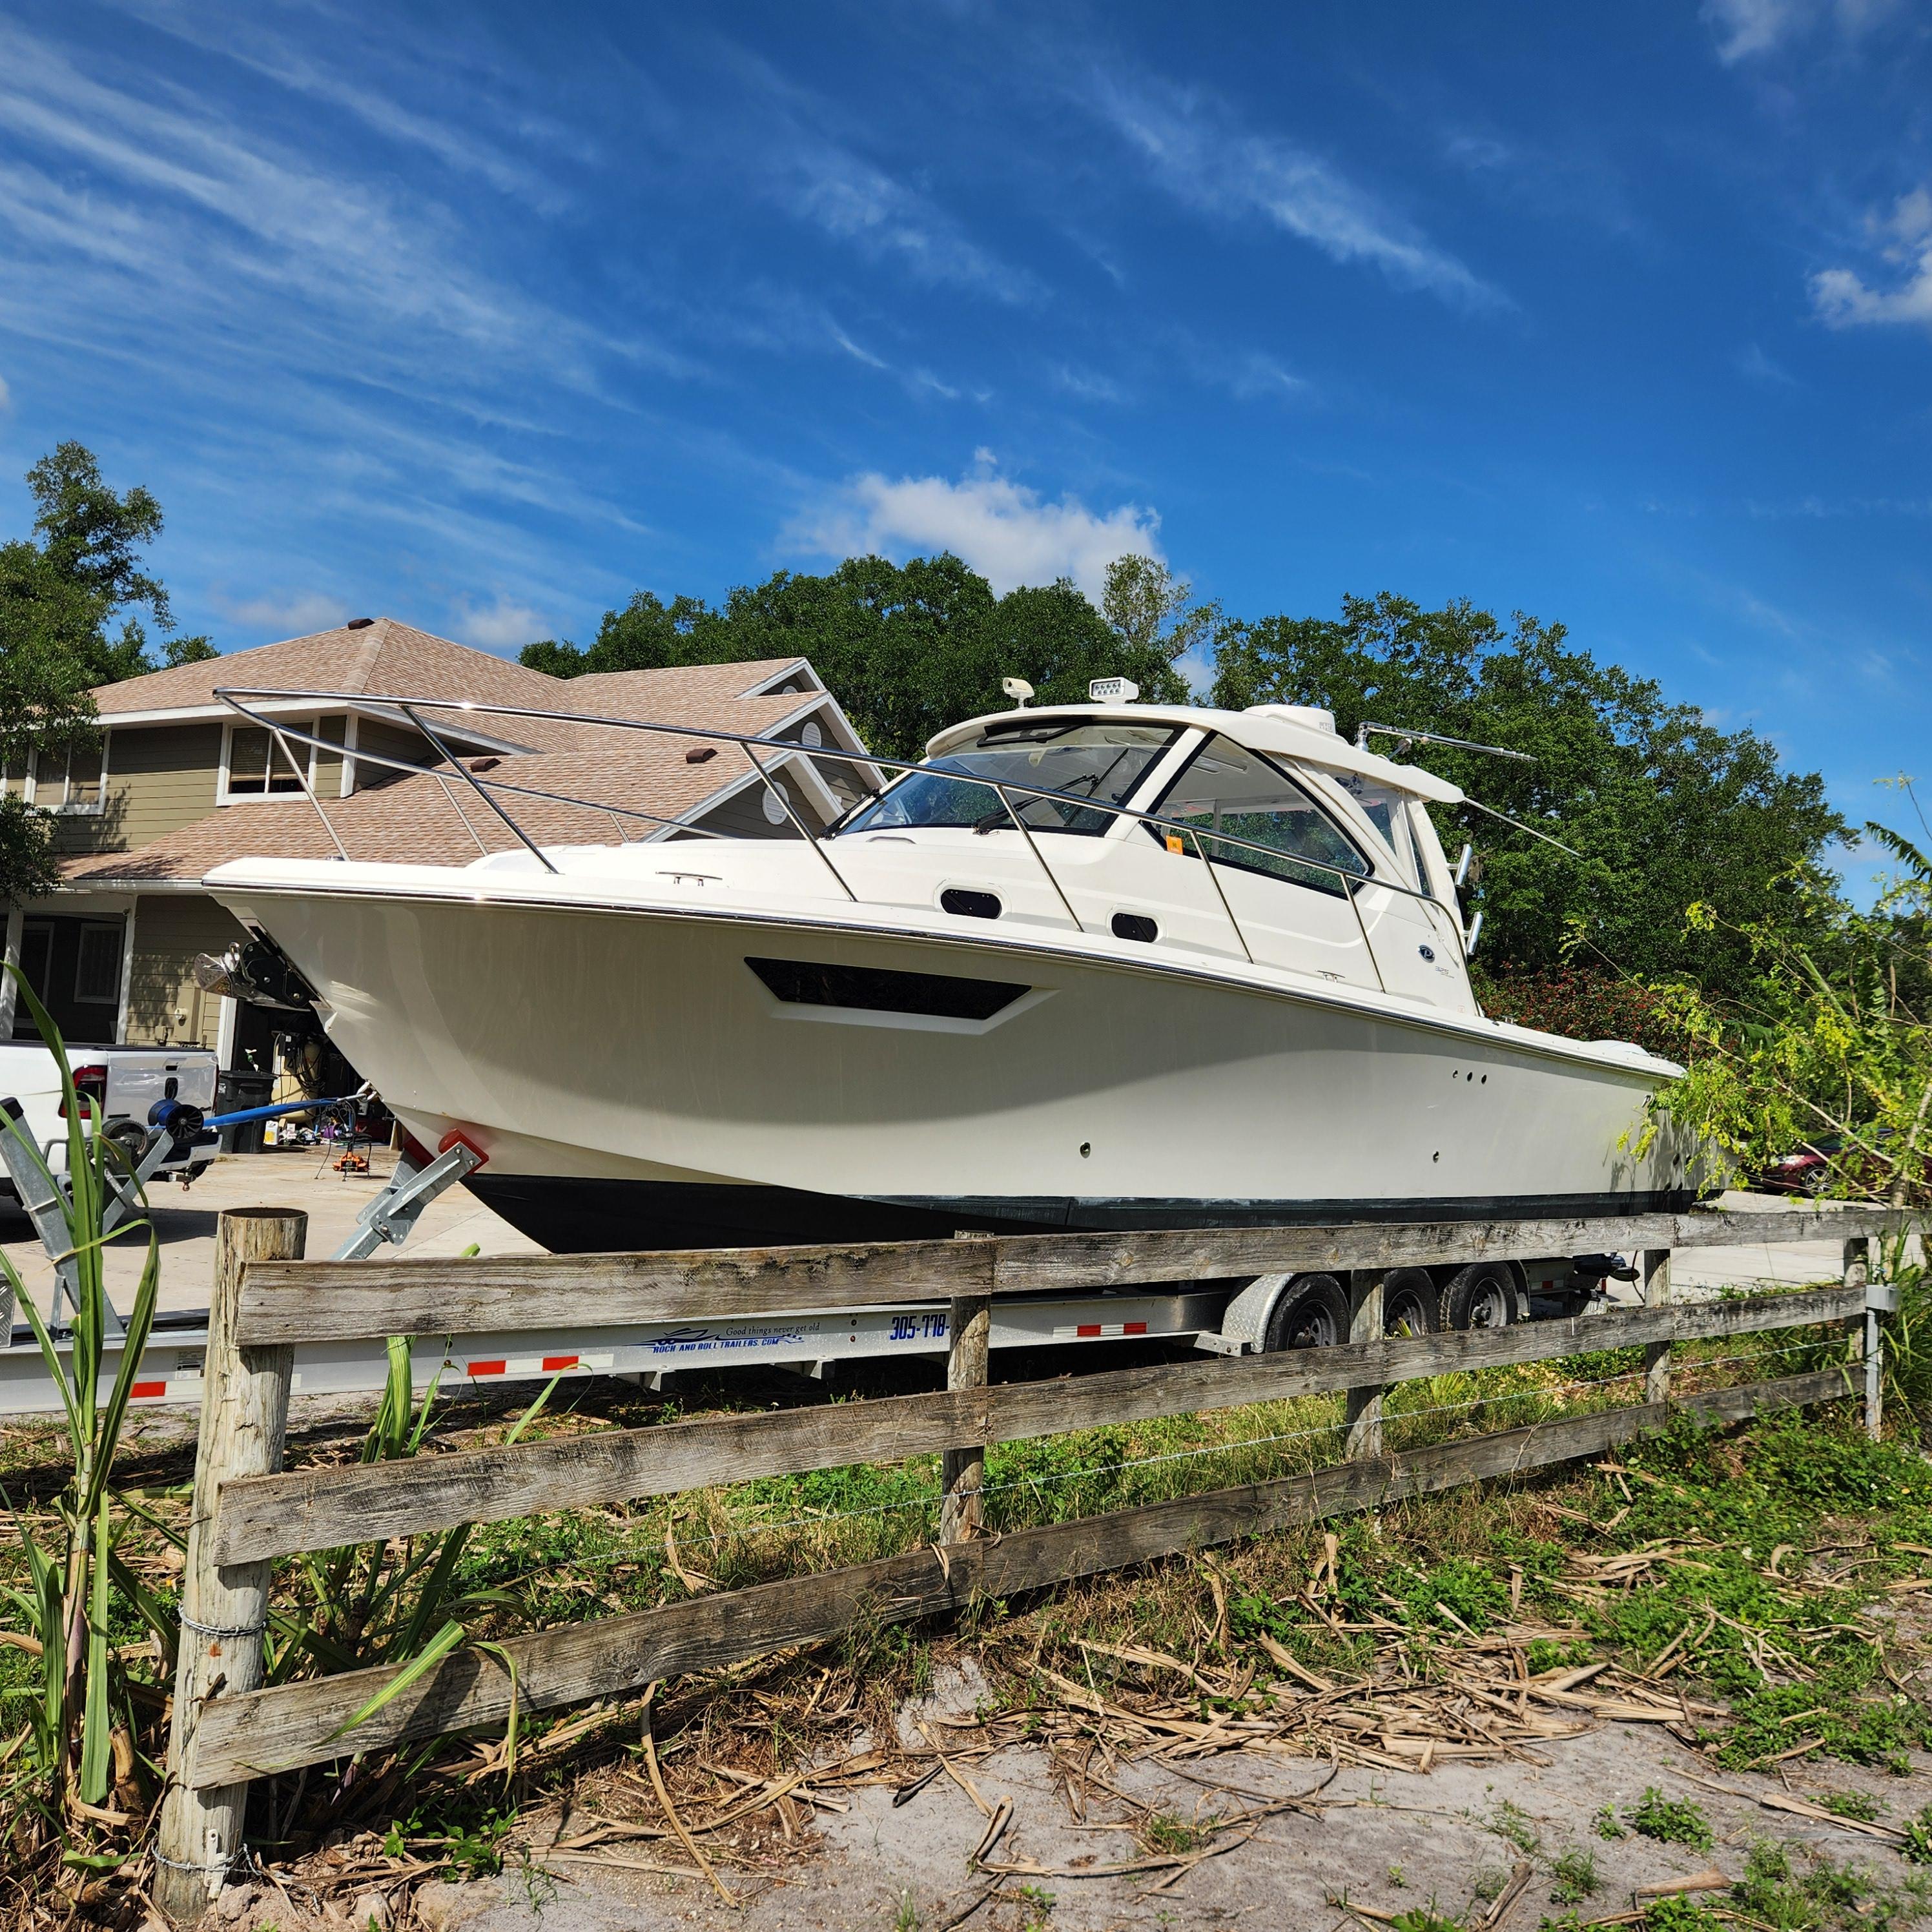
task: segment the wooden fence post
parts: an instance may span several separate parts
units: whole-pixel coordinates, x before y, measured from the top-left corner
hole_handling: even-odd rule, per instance
[[[986,1445],[980,1444],[944,1450],[940,1457],[943,1488],[939,1534],[941,1543],[957,1543],[979,1535],[982,1529]],[[947,1384],[949,1391],[984,1388],[988,1382],[991,1300],[988,1296],[954,1298],[950,1304]]]
[[[1864,1419],[1868,1435],[1875,1442],[1880,1436],[1882,1418],[1881,1402],[1882,1354],[1877,1314],[1868,1308],[1864,1316],[1862,1351],[1864,1372]],[[1870,1238],[1862,1237],[1847,1239],[1843,1244],[1843,1282],[1846,1287],[1864,1289],[1868,1286],[1870,1271]]]
[[[1670,1252],[1669,1249],[1643,1250],[1641,1258],[1643,1298],[1646,1306],[1666,1305],[1671,1300]],[[1671,1349],[1668,1342],[1646,1344],[1645,1355],[1645,1400],[1647,1404],[1667,1404],[1670,1396]]]
[[[292,1368],[292,1346],[238,1348],[233,1339],[244,1267],[250,1261],[302,1258],[308,1216],[299,1210],[262,1208],[226,1210],[220,1214],[194,1490],[178,1619],[181,1631],[153,1896],[160,1910],[179,1923],[196,1921],[220,1888],[242,1842],[248,1784],[192,1790],[184,1777],[204,1706],[211,1700],[255,1690],[261,1685],[271,1562],[218,1566],[212,1558],[210,1531],[218,1491],[226,1479],[277,1472],[282,1465]]]
[[[1374,1386],[1348,1390],[1345,1398],[1345,1420],[1347,1430],[1346,1454],[1350,1460],[1378,1456],[1383,1452],[1383,1409],[1386,1386]],[[1384,1334],[1385,1317],[1383,1270],[1357,1270],[1351,1271],[1349,1286],[1352,1316],[1348,1340],[1352,1343],[1381,1340]]]

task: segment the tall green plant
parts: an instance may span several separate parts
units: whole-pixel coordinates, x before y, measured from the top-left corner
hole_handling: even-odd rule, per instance
[[[104,1133],[94,1100],[78,1094],[60,1034],[26,980],[11,968],[20,992],[59,1068],[68,1128],[65,1187],[58,1189],[76,1303],[64,1354],[10,1261],[0,1255],[0,1268],[34,1332],[60,1399],[74,1468],[55,1504],[63,1532],[58,1550],[44,1549],[22,1517],[15,1517],[24,1549],[28,1587],[0,1590],[39,1646],[39,1680],[28,1694],[27,1731],[14,1784],[61,1837],[67,1862],[81,1865],[114,1865],[122,1854],[86,1849],[98,1840],[95,1827],[121,1814],[106,1810],[116,1784],[117,1732],[122,1780],[140,1780],[131,1688],[110,1635],[117,1605],[125,1606],[160,1640],[164,1657],[172,1657],[175,1630],[166,1610],[117,1553],[127,1515],[110,1484],[135,1377],[154,1313],[159,1280],[159,1244],[150,1222],[132,1220],[113,1229],[113,1238],[146,1233],[147,1254],[123,1337],[113,1340],[104,1278],[105,1215],[118,1190],[134,1184],[124,1153]],[[20,1122],[8,1118],[3,1127],[53,1188],[56,1178]],[[120,1357],[103,1400],[109,1358],[116,1346]]]
[[[283,1682],[316,1670],[325,1674],[386,1664],[401,1664],[406,1671],[344,1729],[352,1729],[468,1637],[467,1623],[493,1611],[520,1611],[521,1600],[508,1591],[463,1587],[459,1568],[472,1526],[464,1525],[430,1536],[352,1546],[302,1558],[302,1600],[271,1612],[273,1634],[268,1664],[268,1681]],[[363,1463],[406,1459],[419,1453],[437,1398],[440,1370],[418,1400],[414,1394],[411,1343],[406,1336],[388,1340],[388,1372],[382,1403],[359,1454]],[[562,1377],[555,1376],[508,1432],[506,1444],[514,1442],[542,1412]]]

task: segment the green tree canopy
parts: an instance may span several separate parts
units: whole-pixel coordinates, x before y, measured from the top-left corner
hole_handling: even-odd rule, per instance
[[[1440,814],[1447,844],[1471,841],[1481,858],[1477,900],[1485,913],[1484,951],[1493,972],[1544,970],[1558,963],[1580,938],[1603,962],[1640,977],[1690,977],[1717,995],[1740,991],[1750,973],[1750,948],[1740,929],[1804,919],[1794,878],[1824,880],[1823,855],[1848,830],[1816,775],[1784,770],[1770,742],[1751,731],[1720,732],[1695,706],[1667,702],[1659,687],[1567,645],[1564,628],[1518,614],[1509,625],[1464,602],[1432,612],[1388,594],[1345,600],[1340,620],[1279,617],[1222,627],[1210,701],[1229,708],[1275,701],[1326,706],[1345,734],[1364,723],[1411,728],[1531,754],[1532,765],[1425,745],[1412,755],[1486,804],[1562,840],[1577,858],[1466,806]],[[1724,905],[1727,923],[1686,932],[1685,908],[1706,899]]]
[[[520,661],[554,676],[806,655],[872,747],[887,755],[916,758],[934,734],[963,718],[1008,707],[1000,686],[1004,676],[1024,677],[1046,701],[1079,701],[1093,677],[1118,674],[1133,680],[1148,699],[1175,702],[1186,697],[1160,626],[1139,639],[1117,632],[1070,580],[998,596],[957,556],[944,554],[898,566],[875,555],[850,559],[824,576],[780,572],[759,585],[733,590],[718,609],[685,596],[667,604],[646,591],[604,616],[595,643],[584,648],[550,640],[526,647]]]
[[[139,568],[138,552],[160,532],[163,512],[152,495],[139,485],[121,495],[104,484],[94,457],[80,443],[68,442],[34,465],[26,477],[37,507],[32,536],[0,543],[0,769],[18,772],[35,748],[57,752],[92,740],[95,728],[92,688],[160,668],[215,656],[206,638],[167,636],[175,628],[164,588]],[[16,788],[0,796],[0,903],[47,888],[51,883],[51,829],[45,815],[26,807]],[[164,638],[160,664],[149,655],[146,633],[135,611],[143,609]]]

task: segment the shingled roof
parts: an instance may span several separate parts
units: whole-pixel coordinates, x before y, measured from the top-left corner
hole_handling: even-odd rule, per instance
[[[803,657],[596,674],[565,680],[386,618],[352,630],[346,626],[101,687],[94,693],[104,721],[218,707],[218,688],[329,692],[349,698],[424,698],[575,713],[584,718],[705,726],[754,736],[775,730],[825,697]],[[74,854],[60,862],[62,883],[72,888],[195,881],[215,866],[242,856],[333,857],[330,826],[353,857],[459,866],[518,842],[466,784],[452,774],[425,772],[322,800],[328,827],[305,797],[236,801],[130,852]],[[685,756],[697,740],[595,723],[481,716],[471,722],[485,739],[529,748],[470,764],[497,783],[568,794],[577,804],[506,795],[503,802],[538,843],[604,843],[648,837],[731,788],[748,769],[743,753],[722,745],[716,758],[693,764]]]

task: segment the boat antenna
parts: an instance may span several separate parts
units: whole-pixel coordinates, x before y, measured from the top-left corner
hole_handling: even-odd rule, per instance
[[[1465,794],[1461,802],[1553,846],[1572,857],[1582,861],[1583,855],[1556,838],[1534,826],[1480,802]],[[1504,754],[1513,756],[1521,754]]]
[[[1356,740],[1357,748],[1366,750],[1370,734],[1394,737],[1401,741],[1397,749],[1403,750],[1413,742],[1424,742],[1486,754],[1525,763],[1537,762],[1533,756],[1516,751],[1416,730],[1364,722],[1358,724]]]

